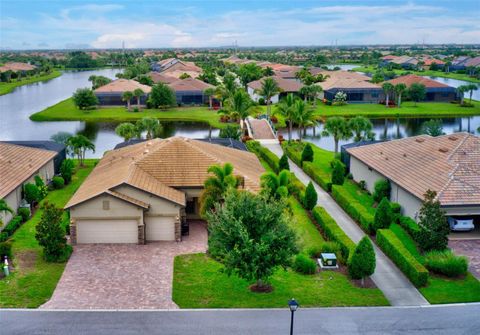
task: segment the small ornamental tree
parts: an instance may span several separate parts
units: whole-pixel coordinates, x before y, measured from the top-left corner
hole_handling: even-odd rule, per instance
[[[74,103],[78,108],[82,110],[90,108],[95,106],[99,103],[97,98],[91,89],[85,88],[81,89],[77,89],[75,93],[73,95],[73,99]]]
[[[390,196],[391,186],[389,181],[384,179],[380,179],[375,182],[374,189],[373,198],[377,203],[381,201],[384,198],[390,199]]]
[[[286,154],[283,154],[280,159],[279,162],[279,171],[286,170],[290,170],[288,160],[288,158]]]
[[[312,182],[310,181],[306,188],[304,198],[304,205],[307,210],[311,211],[316,205],[318,198],[317,192],[316,191]]]
[[[345,178],[345,167],[343,163],[338,160],[334,160],[333,164],[332,175],[332,184],[337,185],[343,185]]]
[[[390,203],[387,198],[383,198],[380,202],[375,212],[373,224],[373,229],[375,232],[379,229],[381,229],[388,228],[392,222],[393,218],[393,214]]]
[[[308,142],[303,149],[301,155],[301,161],[303,165],[303,162],[313,162],[314,157],[314,153],[312,148],[310,144]]]
[[[154,108],[167,108],[176,105],[176,99],[175,92],[167,85],[162,83],[158,83],[152,87],[151,93],[149,95],[148,101],[148,105]]]
[[[43,247],[43,253],[44,257],[47,262],[61,262],[66,260],[69,256],[71,252],[71,247],[67,245],[67,241],[65,237],[65,232],[61,225],[62,221],[63,209],[57,208],[52,204],[45,203],[40,221],[36,227],[36,233],[35,237],[39,244],[39,245]]]
[[[274,201],[270,198],[260,194],[253,194],[249,192],[230,189],[227,193],[223,204],[217,203],[214,211],[207,212],[207,217],[209,233],[208,244],[210,253],[224,264],[227,275],[236,274],[241,278],[250,282],[256,282],[251,287],[251,291],[264,292],[272,289],[268,283],[271,276],[279,267],[286,268],[291,265],[292,259],[297,252],[295,232],[289,227],[289,217],[286,210],[286,203],[282,201]]]
[[[376,265],[376,261],[375,254],[372,243],[367,236],[363,237],[355,248],[353,253],[349,260],[348,265],[348,271],[351,278],[356,279],[361,279],[362,283],[362,286],[364,286],[364,278],[370,276],[374,273]]]
[[[413,83],[408,90],[408,93],[411,99],[415,102],[415,107],[417,103],[418,102],[424,100],[426,96],[426,86],[420,83]]]
[[[440,203],[436,198],[436,192],[429,190],[424,195],[424,200],[419,212],[419,221],[418,223],[421,229],[419,236],[419,244],[422,249],[426,251],[435,250],[443,250],[447,248],[448,242],[449,227],[445,215],[445,211],[440,208]]]
[[[64,180],[65,184],[69,184],[71,182],[73,173],[74,165],[74,164],[73,160],[69,159],[65,159],[62,163],[60,167],[60,173],[62,177]]]
[[[36,175],[34,178],[35,182],[35,184],[38,188],[39,192],[39,200],[41,200],[46,197],[46,196],[48,193],[48,188],[43,180],[40,176]]]
[[[24,185],[24,190],[25,200],[31,205],[41,200],[39,188],[34,184],[30,183],[28,183]]]

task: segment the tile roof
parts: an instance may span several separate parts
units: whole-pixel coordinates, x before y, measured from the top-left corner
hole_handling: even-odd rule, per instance
[[[149,72],[148,75],[152,79],[154,83],[163,83],[168,84],[178,80],[177,78],[163,74],[159,72],[157,72],[151,71],[153,72]]]
[[[128,91],[134,92],[132,91],[139,88],[146,93],[151,93],[151,87],[140,83],[134,80],[126,79],[118,79],[109,83],[94,90],[95,93],[122,93]]]
[[[325,91],[332,89],[339,89],[337,90],[346,89],[380,89],[380,86],[376,84],[370,82],[371,78],[365,75],[356,72],[339,70],[335,71],[331,71],[320,69],[312,69],[314,75],[321,74],[325,76],[328,76],[324,82],[317,83],[317,85],[320,85],[323,89]]]
[[[9,71],[9,70],[14,72],[19,71],[27,71],[32,70],[36,68],[36,66],[30,64],[17,62],[9,62],[0,67],[0,72],[4,72]]]
[[[179,79],[167,85],[175,91],[203,91],[209,88],[213,88],[214,86],[197,79],[193,78],[188,78],[184,79]]]
[[[0,142],[0,199],[6,196],[37,172],[42,167],[54,158],[57,154],[57,152]]]
[[[472,66],[475,67],[479,67],[480,65],[480,56],[479,56],[472,58],[468,59],[465,63],[465,66],[468,67]]]
[[[436,137],[423,135],[347,149],[349,153],[420,199],[428,189],[438,192],[438,198],[442,205],[480,205],[480,137],[475,136],[468,133],[457,133]]]
[[[255,192],[260,190],[260,175],[265,171],[254,154],[200,141],[177,137],[166,139],[156,139],[132,145],[107,152],[89,176],[66,205],[66,209],[108,191],[115,191],[116,187],[126,184],[166,199],[181,205],[185,205],[185,194],[175,188],[194,187],[202,187],[205,180],[209,175],[207,171],[208,167],[215,164],[231,163],[234,167],[234,174],[243,176],[245,181],[245,188]]]
[[[394,85],[401,83],[403,83],[408,87],[412,85],[414,83],[419,83],[425,85],[426,88],[449,88],[450,86],[425,77],[419,76],[412,74],[408,74],[410,75],[401,76],[388,81],[386,81]]]
[[[294,79],[290,79],[284,78],[280,76],[273,76],[269,78],[273,78],[277,83],[283,92],[298,92],[304,85],[300,80]],[[248,87],[249,87],[255,90],[259,90],[262,88],[262,84],[265,79],[266,78],[264,78],[248,83]]]

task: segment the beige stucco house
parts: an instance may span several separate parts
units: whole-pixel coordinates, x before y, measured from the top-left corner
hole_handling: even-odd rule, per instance
[[[190,219],[199,219],[199,199],[205,180],[208,176],[207,168],[215,164],[231,163],[234,167],[234,174],[243,178],[243,188],[256,192],[260,189],[260,175],[265,171],[256,156],[252,153],[205,142],[179,137],[173,137],[168,139],[154,139],[107,152],[89,176],[70,200],[65,208],[70,210],[72,243],[134,243],[143,244],[149,241],[180,241],[182,237],[182,226],[184,230]]]
[[[58,153],[54,151],[40,149],[0,142],[0,199],[4,199],[9,207],[16,211],[21,205],[23,198],[23,186],[27,183],[34,183],[34,177],[38,175],[45,181],[49,182],[54,175],[54,160]],[[3,223],[0,227],[0,231],[9,222],[13,215],[8,212],[0,212],[0,219]]]
[[[391,182],[391,201],[398,202],[402,207],[403,214],[416,219],[426,191],[430,189],[437,192],[438,200],[448,216],[480,216],[480,137],[475,136],[468,133],[456,133],[454,134],[435,137],[423,135],[361,146],[347,149],[350,159],[350,170],[355,181],[365,181],[367,189],[373,193],[376,180],[387,179]]]

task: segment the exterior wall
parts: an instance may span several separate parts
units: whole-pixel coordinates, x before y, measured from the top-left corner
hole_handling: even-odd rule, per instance
[[[396,202],[400,204],[402,208],[401,213],[406,216],[408,216],[416,220],[420,209],[422,205],[422,201],[415,196],[406,191],[400,187],[396,184],[392,182],[391,185],[391,194],[390,198],[392,202]]]
[[[116,93],[95,93],[96,97],[98,98],[99,104],[99,105],[104,106],[127,106],[127,102],[122,100],[122,96],[123,92],[120,92]],[[140,98],[140,104],[144,106],[146,103],[148,96],[149,95],[145,95]],[[136,106],[137,102],[137,98],[134,96],[131,100],[131,107],[133,108]]]
[[[324,92],[324,97],[329,100],[333,101],[336,93],[341,91],[347,94],[347,102],[352,103],[377,103],[385,99],[385,96],[381,90],[382,89],[341,89],[333,88]],[[362,99],[353,99],[353,95],[362,94]]]
[[[117,218],[124,219],[131,218],[137,219],[141,222],[143,222],[143,209],[107,194],[104,194],[70,208],[70,216],[71,220],[86,219],[100,219]],[[109,209],[104,211],[103,207],[103,201],[109,201]]]
[[[371,194],[374,190],[374,183],[380,179],[385,179],[383,175],[374,170],[370,168],[362,162],[353,156],[350,156],[350,173],[352,173],[353,179],[358,182],[362,181],[362,180],[366,182],[366,188]]]
[[[175,216],[179,215],[181,206],[169,201],[150,194],[141,190],[132,187],[127,185],[122,185],[114,189],[121,193],[142,201],[149,204],[150,208],[146,211],[145,216]]]
[[[247,87],[247,91],[253,101],[258,102],[259,99],[263,97],[262,96],[257,94],[253,88],[249,87]],[[279,101],[279,95],[277,94],[271,98],[271,102],[274,103],[278,103]]]

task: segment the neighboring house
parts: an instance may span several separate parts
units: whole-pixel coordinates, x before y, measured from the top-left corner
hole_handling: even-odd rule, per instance
[[[400,65],[402,68],[407,69],[415,69],[417,66],[419,62],[417,58],[409,56],[393,56],[389,55],[382,58],[381,66],[384,66],[391,63],[394,64]]]
[[[343,92],[347,94],[347,102],[352,103],[377,103],[385,98],[384,97],[383,91],[379,85],[370,82],[371,78],[365,75],[356,72],[339,70],[337,71],[329,71],[321,69],[312,69],[311,71],[313,75],[323,74],[327,79],[323,82],[316,83],[323,88],[323,92],[320,96],[320,98],[324,98],[330,101],[334,101],[335,95],[339,92]]]
[[[65,145],[53,141],[43,140],[36,141],[2,141],[0,142],[11,144],[44,150],[58,152],[54,159],[54,173],[59,175],[61,165],[63,161],[67,158],[66,155],[66,149]]]
[[[356,182],[365,181],[367,190],[374,193],[374,183],[381,179],[388,179],[391,184],[391,191],[390,200],[402,205],[402,214],[417,219],[424,195],[427,190],[437,191],[437,197],[448,216],[480,216],[480,137],[475,136],[468,133],[454,133],[454,134],[435,137],[423,135],[345,149],[350,156],[350,163],[349,170]]]
[[[456,88],[447,85],[430,79],[425,77],[410,74],[410,75],[401,76],[388,81],[386,81],[394,85],[401,83],[405,84],[409,88],[413,83],[417,83],[425,85],[426,90],[426,97],[424,101],[431,102],[446,102],[453,101],[457,99],[457,93]]]
[[[140,101],[142,105],[145,105],[148,95],[151,91],[151,87],[146,85],[141,84],[135,80],[127,79],[118,79],[109,83],[94,90],[94,93],[97,97],[99,101],[99,105],[108,106],[127,105],[127,102],[122,100],[123,93],[129,91],[133,93],[136,89],[141,89],[145,94],[141,97]],[[131,101],[132,105],[136,104],[137,100],[134,96]]]
[[[471,58],[467,56],[459,56],[461,57],[457,57],[451,61],[451,66],[450,64],[449,68],[451,71],[465,70],[467,66],[466,64]]]
[[[9,206],[15,211],[22,206],[27,205],[24,200],[23,187],[26,183],[34,183],[34,177],[38,175],[47,183],[51,180],[55,173],[55,160],[62,152],[34,148],[27,146],[8,143],[0,142],[0,199],[4,199]],[[12,217],[11,213],[5,212],[0,212],[0,218],[5,225]]]
[[[203,72],[201,68],[195,65],[193,62],[183,61],[176,58],[169,58],[152,64],[151,69],[154,71],[159,72],[165,75],[177,78],[178,79],[181,75],[185,73],[189,75],[190,77],[195,78],[199,76]]]
[[[278,76],[271,76],[277,83],[281,91],[280,93],[272,97],[271,102],[276,103],[285,96],[290,93],[296,94],[298,95],[300,90],[304,85],[300,80],[294,79],[288,79]],[[261,90],[263,82],[267,77],[251,82],[247,84],[247,91],[250,96],[253,100],[257,102],[260,98],[264,98],[259,94],[260,89]]]
[[[4,72],[8,71],[15,72],[25,73],[36,69],[36,66],[27,63],[13,62],[9,62],[7,63],[6,63],[2,66],[0,66],[0,72]]]
[[[159,72],[152,71],[147,74],[153,81],[156,85],[156,83],[161,83],[168,84],[173,83],[173,82],[178,80],[177,78],[170,76],[165,75]]]
[[[202,105],[208,102],[208,96],[203,92],[210,88],[214,88],[214,86],[197,79],[193,78],[187,78],[183,80],[179,79],[167,85],[175,91],[176,99],[178,105]]]
[[[182,232],[188,231],[189,220],[199,220],[199,198],[203,189],[204,182],[209,175],[207,170],[211,165],[230,163],[234,166],[234,174],[241,179],[241,188],[254,192],[260,191],[260,177],[264,170],[256,156],[251,153],[201,141],[177,137],[166,139],[154,139],[107,152],[67,204],[65,208],[70,210],[71,225],[70,230],[72,243],[134,243],[143,244],[149,241],[181,241]]]
[[[441,69],[444,68],[445,64],[445,62],[441,60],[432,58],[427,58],[423,59],[423,61],[424,65],[423,66],[424,69],[430,69],[433,64],[436,64],[437,67]]]

